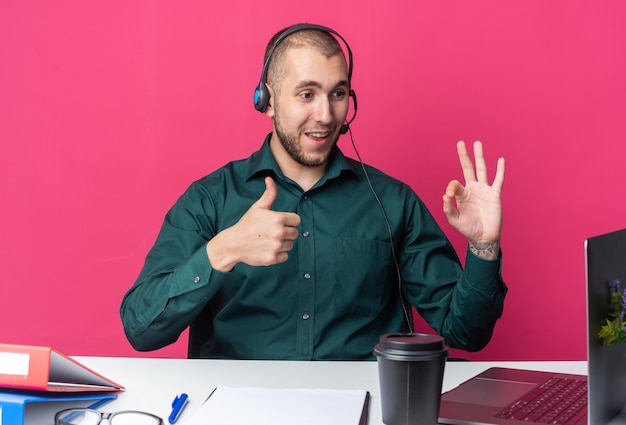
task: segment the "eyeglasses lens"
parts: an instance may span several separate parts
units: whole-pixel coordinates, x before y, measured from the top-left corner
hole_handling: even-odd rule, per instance
[[[76,409],[64,411],[57,416],[56,425],[104,425],[108,424],[113,425],[162,425],[162,421],[157,417],[147,413],[130,411],[120,412],[112,414],[105,413],[101,415],[99,412],[91,410]],[[100,423],[101,417],[109,419],[104,419]]]
[[[70,410],[63,412],[63,414],[57,417],[56,425],[97,425],[100,420],[100,416],[97,412],[86,410]]]
[[[120,412],[112,416],[110,420],[110,425],[160,425],[163,423],[159,419],[151,415],[139,412]]]

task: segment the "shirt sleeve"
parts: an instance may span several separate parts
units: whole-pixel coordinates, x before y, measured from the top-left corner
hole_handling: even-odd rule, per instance
[[[501,256],[495,260],[483,260],[472,254],[468,246],[464,270],[453,247],[423,204],[417,199],[410,209],[409,220],[404,245],[402,249],[402,274],[403,295],[435,331],[444,337],[448,346],[469,351],[477,351],[485,347],[491,338],[496,322],[502,315],[504,299],[507,289],[501,277]]]
[[[497,260],[484,260],[472,254],[468,247],[466,255],[465,269],[460,279],[451,294],[448,313],[440,319],[441,333],[446,339],[451,347],[460,348],[469,351],[477,351],[485,347],[490,340],[497,320],[501,317],[507,288],[501,277],[501,254]]]
[[[154,245],[147,256],[139,277],[123,298],[120,310],[121,318],[127,338],[133,347],[140,351],[154,350],[173,343],[190,324],[219,288],[221,279],[225,274],[211,268],[206,251],[206,244],[212,236],[210,220],[213,215],[210,200],[197,185],[192,185],[189,189],[175,204],[166,216],[160,232]],[[202,217],[203,222],[197,217]]]

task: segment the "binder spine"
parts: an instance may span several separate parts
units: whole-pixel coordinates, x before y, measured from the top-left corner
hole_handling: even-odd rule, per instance
[[[25,406],[21,403],[14,403],[6,401],[0,401],[0,425],[24,425],[24,420]]]

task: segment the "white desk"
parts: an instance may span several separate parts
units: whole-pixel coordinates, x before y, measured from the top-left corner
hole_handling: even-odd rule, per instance
[[[74,357],[81,363],[112,380],[126,387],[126,391],[119,394],[118,399],[104,406],[101,410],[110,411],[130,409],[147,411],[162,417],[165,425],[171,410],[171,403],[175,396],[185,391],[189,396],[189,402],[176,424],[185,425],[216,385],[250,387],[366,389],[371,395],[369,425],[382,425],[377,366],[376,362],[312,362],[203,360],[87,357]],[[447,362],[442,390],[446,391],[492,366],[512,367],[579,374],[587,374],[586,361],[570,362]]]

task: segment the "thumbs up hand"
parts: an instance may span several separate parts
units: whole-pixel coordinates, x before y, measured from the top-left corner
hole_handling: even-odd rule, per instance
[[[271,177],[266,177],[265,179],[266,189],[259,199],[252,205],[250,209],[258,208],[262,209],[271,210],[272,205],[276,198],[278,193],[277,188],[275,183]]]
[[[235,225],[217,234],[207,245],[207,254],[212,267],[221,271],[230,271],[237,263],[241,262],[253,266],[266,266],[285,262],[288,257],[288,253],[293,247],[293,242],[298,236],[297,227],[300,223],[300,218],[296,213],[272,211],[271,207],[277,196],[278,191],[275,183],[271,177],[265,177],[266,190],[259,199],[254,203]]]

